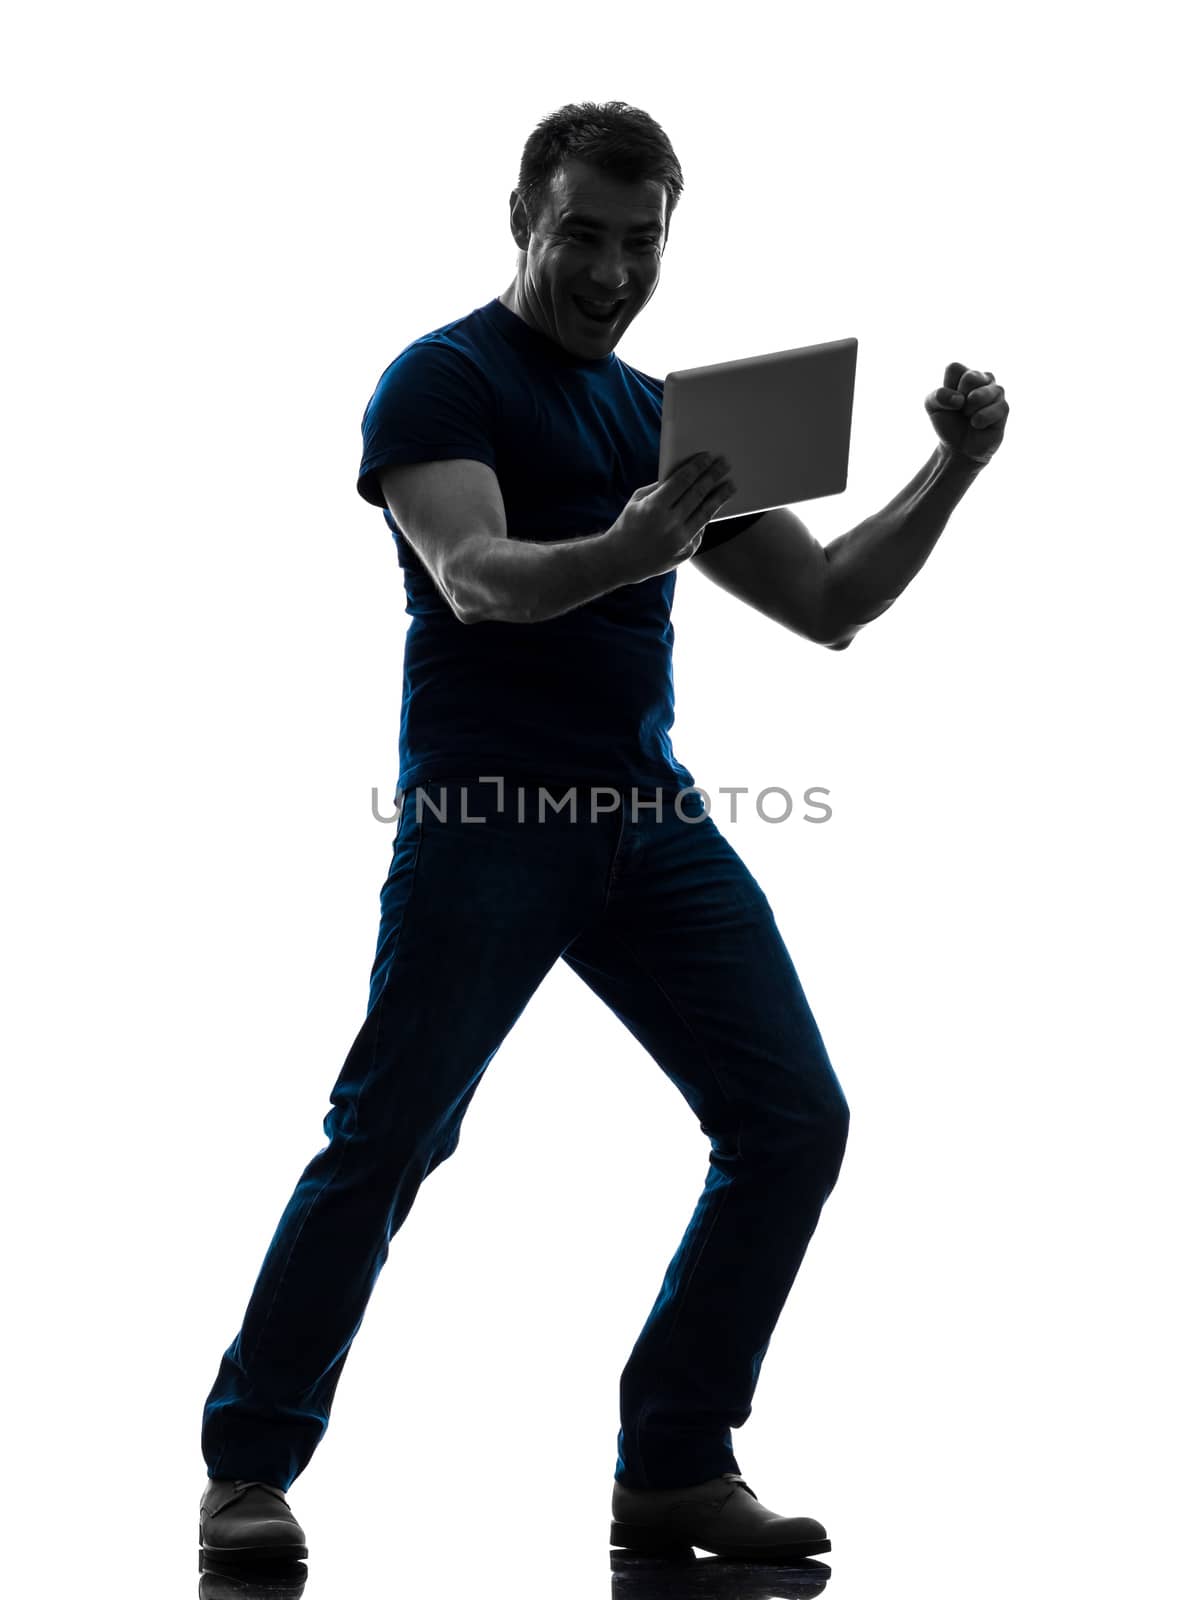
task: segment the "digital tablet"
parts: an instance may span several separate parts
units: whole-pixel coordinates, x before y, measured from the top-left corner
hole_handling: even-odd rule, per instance
[[[858,340],[845,339],[667,373],[664,385],[658,480],[663,481],[685,460],[701,451],[727,457],[737,490],[712,521],[840,493],[846,488]]]

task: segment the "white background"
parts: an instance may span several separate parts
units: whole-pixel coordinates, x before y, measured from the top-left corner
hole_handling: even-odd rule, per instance
[[[799,509],[824,544],[891,500],[935,446],[922,401],[953,360],[994,371],[1012,407],[1005,440],[907,592],[843,654],[807,645],[683,570],[676,600],[677,753],[704,784],[830,788],[829,823],[716,819],[768,892],[853,1111],[848,1155],[768,1353],[737,1458],[765,1505],[827,1523],[838,1596],[1186,1595],[1192,1505],[1190,904],[1191,256],[1182,239],[1191,150],[1176,7],[1045,6],[451,7],[216,5],[28,8],[8,24],[4,386],[5,948],[6,1466],[18,1475],[7,1567],[72,1561],[91,1591],[160,1596],[194,1583],[201,1409],[293,1182],[322,1144],[327,1095],[362,1018],[393,829],[370,814],[394,790],[405,621],[401,575],[384,517],[355,494],[361,415],[383,369],[408,342],[500,294],[516,271],[507,209],[524,140],[541,117],[569,101],[623,99],[652,113],[672,139],[686,177],[656,295],[618,350],[649,373],[852,335],[860,350],[848,490]],[[308,1594],[606,1593],[619,1375],[705,1179],[707,1142],[655,1064],[562,963],[521,1018],[478,1091],[455,1156],[429,1180],[394,1245],[339,1389],[328,1434],[289,1497],[313,1548]]]

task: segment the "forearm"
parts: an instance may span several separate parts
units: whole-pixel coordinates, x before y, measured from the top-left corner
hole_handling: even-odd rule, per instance
[[[888,609],[922,567],[960,499],[983,467],[939,446],[919,472],[887,506],[826,546],[828,567],[827,604],[836,636],[848,637]]]
[[[607,531],[560,541],[522,541],[509,538],[487,540],[473,556],[467,576],[456,586],[462,620],[532,623],[559,616],[629,581],[618,567]]]

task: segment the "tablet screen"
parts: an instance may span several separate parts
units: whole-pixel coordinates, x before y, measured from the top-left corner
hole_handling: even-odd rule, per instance
[[[846,488],[858,340],[844,339],[668,373],[665,380],[657,479],[662,482],[684,461],[702,450],[727,457],[737,489],[713,521],[840,493]]]

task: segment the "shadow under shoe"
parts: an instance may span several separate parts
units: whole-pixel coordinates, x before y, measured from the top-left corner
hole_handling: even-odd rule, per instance
[[[616,1481],[612,1498],[611,1545],[642,1553],[665,1553],[689,1546],[735,1560],[781,1562],[803,1559],[832,1549],[824,1525],[809,1517],[784,1517],[765,1508],[740,1474],[728,1473],[698,1485],[678,1489],[637,1490]]]
[[[233,1562],[259,1560],[287,1561],[305,1559],[308,1554],[304,1532],[293,1515],[281,1488],[258,1481],[214,1479],[209,1477],[200,1505],[199,1541],[203,1554]]]

